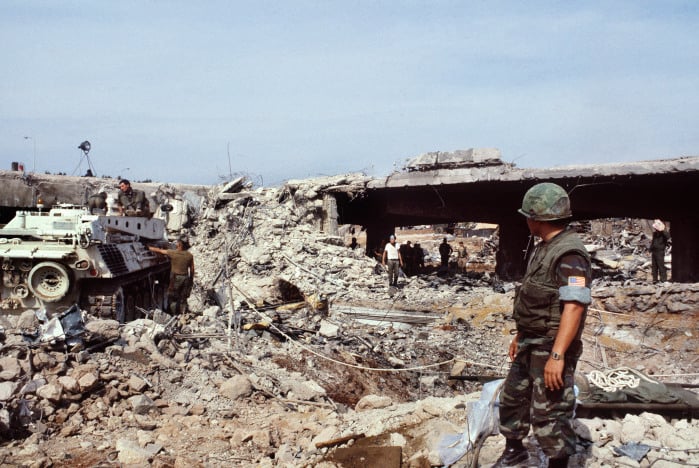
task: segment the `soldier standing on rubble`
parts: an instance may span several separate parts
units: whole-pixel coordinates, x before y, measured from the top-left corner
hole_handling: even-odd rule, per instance
[[[667,271],[664,260],[665,252],[670,237],[668,232],[665,229],[665,224],[657,218],[652,225],[653,229],[653,234],[650,246],[651,256],[651,266],[653,283],[658,283],[658,274],[659,274],[661,282],[667,282]]]
[[[150,211],[148,199],[143,191],[132,188],[129,180],[123,178],[119,183],[120,192],[118,196],[117,203],[118,208],[121,215],[130,215],[150,217]]]
[[[410,277],[414,275],[413,268],[413,258],[414,250],[411,244],[411,241],[407,241],[405,244],[401,244],[399,250],[400,255],[403,261],[403,266],[404,272],[406,276]]]
[[[395,235],[390,235],[389,242],[385,245],[382,260],[382,265],[387,266],[388,277],[389,281],[389,286],[397,286],[399,271],[399,267],[403,266],[403,260],[398,247],[396,245],[396,240]]]
[[[412,270],[415,275],[419,275],[423,271],[425,267],[424,258],[425,254],[419,242],[414,244],[413,251],[413,256],[412,260],[413,262],[413,266]]]
[[[442,242],[439,246],[439,250],[441,261],[441,267],[447,269],[449,262],[449,258],[452,252],[453,252],[453,248],[448,244],[446,236]]]
[[[506,438],[506,448],[494,466],[498,467],[515,466],[528,460],[529,454],[522,441],[531,428],[542,450],[549,458],[549,467],[565,467],[576,448],[576,436],[571,424],[575,400],[573,388],[575,367],[582,352],[581,336],[588,306],[591,302],[590,280],[591,275],[590,258],[583,244],[575,232],[567,228],[567,221],[572,215],[569,198],[563,187],[550,183],[542,183],[534,186],[526,192],[519,213],[525,216],[531,235],[541,238],[531,257],[521,285],[515,297],[513,314],[517,328],[517,333],[509,346],[508,352],[512,364],[500,395],[500,431]]]
[[[168,287],[168,303],[167,307],[171,314],[178,314],[184,312],[186,308],[188,298],[190,294],[193,283],[194,272],[195,274],[193,255],[187,250],[188,246],[183,238],[177,239],[176,250],[170,250],[149,246],[149,250],[166,255],[171,259],[171,268],[170,283]]]
[[[461,272],[466,273],[467,271],[468,256],[468,252],[466,247],[463,241],[459,241],[458,260],[458,267]]]

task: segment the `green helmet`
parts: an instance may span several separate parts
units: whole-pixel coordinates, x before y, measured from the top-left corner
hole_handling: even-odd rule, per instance
[[[565,190],[559,185],[552,183],[540,183],[530,188],[523,197],[522,208],[517,211],[530,219],[538,221],[550,221],[568,218],[572,216],[570,204],[570,200]]]

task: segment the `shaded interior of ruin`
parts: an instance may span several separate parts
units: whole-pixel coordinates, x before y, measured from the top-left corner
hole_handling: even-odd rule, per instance
[[[524,272],[524,255],[529,239],[529,233],[523,217],[517,213],[524,193],[533,185],[547,180],[532,180],[477,182],[458,184],[403,187],[367,190],[361,197],[339,191],[334,194],[337,204],[337,219],[340,224],[356,224],[366,227],[368,254],[398,227],[419,225],[450,224],[462,222],[485,222],[499,225],[499,243],[496,271],[503,280],[517,280]],[[670,173],[637,175],[581,177],[548,180],[564,187],[570,195],[574,221],[614,218],[660,219],[669,222],[673,248],[672,274],[673,282],[699,282],[699,248],[695,240],[699,238],[699,217],[691,205],[698,178],[695,173]]]

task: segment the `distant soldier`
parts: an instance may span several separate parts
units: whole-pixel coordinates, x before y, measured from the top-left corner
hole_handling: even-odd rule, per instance
[[[468,256],[468,252],[466,247],[463,241],[459,241],[458,258],[458,264],[459,270],[465,273],[467,270]]]
[[[411,244],[411,241],[407,241],[405,244],[401,244],[399,248],[400,253],[403,260],[404,269],[404,273],[408,276],[414,276],[413,267],[413,260],[414,250]]]
[[[188,246],[183,238],[177,239],[176,250],[162,249],[150,246],[148,249],[154,252],[166,255],[171,259],[171,268],[170,283],[168,289],[168,310],[173,314],[178,314],[185,311],[187,303],[193,284],[193,278],[195,273],[193,255],[187,250]]]
[[[665,253],[670,237],[669,233],[666,231],[665,224],[657,218],[652,225],[653,230],[653,234],[650,247],[652,264],[651,262],[651,267],[653,283],[658,283],[658,275],[661,282],[667,282],[667,269],[664,262]]]
[[[418,275],[423,271],[425,267],[424,258],[425,254],[423,249],[419,243],[415,243],[413,250],[413,266],[412,271],[413,269],[414,274]]]
[[[453,251],[452,247],[448,244],[446,236],[442,242],[439,246],[439,250],[441,261],[441,267],[447,270],[450,255]]]

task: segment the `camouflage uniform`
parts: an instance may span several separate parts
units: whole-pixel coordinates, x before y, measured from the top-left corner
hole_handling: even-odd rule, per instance
[[[575,453],[576,437],[571,424],[575,400],[573,389],[575,368],[582,352],[581,338],[587,306],[592,300],[589,285],[591,275],[589,254],[575,232],[565,229],[545,242],[539,243],[531,258],[521,285],[516,294],[513,314],[517,327],[517,351],[500,395],[500,432],[509,440],[522,440],[532,430],[544,453],[551,459],[567,460],[568,456]],[[543,370],[551,356],[559,326],[564,303],[573,301],[585,307],[575,336],[563,355],[563,387],[557,390],[546,389]],[[564,191],[553,184],[540,184],[526,194],[521,213],[531,219],[549,222],[570,217],[569,201]]]
[[[556,391],[545,389],[543,371],[550,356],[554,338],[546,337],[524,337],[519,340],[518,353],[511,367],[500,397],[500,431],[506,438],[523,439],[528,433],[531,426],[539,444],[546,455],[552,458],[559,458],[575,453],[576,437],[570,422],[573,417],[575,397],[573,390],[575,368],[583,348],[578,342],[570,346],[565,356],[564,387]]]
[[[118,205],[126,211],[132,212],[130,211],[136,212],[137,215],[142,216],[149,217],[150,213],[149,201],[144,191],[130,188],[127,192],[122,191],[119,193],[117,201]]]

